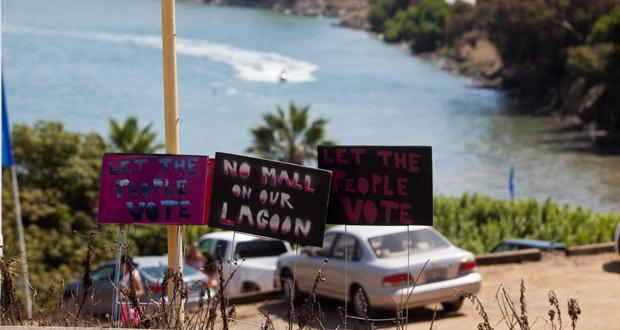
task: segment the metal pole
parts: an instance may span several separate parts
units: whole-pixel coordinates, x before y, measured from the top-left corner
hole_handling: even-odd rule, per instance
[[[409,290],[410,284],[411,271],[410,266],[410,249],[411,245],[410,236],[410,228],[408,224],[407,227],[407,296],[408,296],[405,304],[406,312],[405,319],[406,317],[405,330],[409,329],[408,328],[409,318],[409,314],[408,301],[412,291]]]
[[[25,299],[26,300],[27,314],[29,323],[32,323],[32,299],[31,295],[26,251],[24,235],[24,230],[22,220],[21,208],[17,175],[15,169],[15,165],[10,167],[12,185],[15,207],[15,211],[18,233],[20,253],[21,255],[21,261],[23,282]]]
[[[2,224],[2,216],[0,216],[0,261],[3,261],[4,256],[3,253],[3,243]],[[1,302],[2,294],[2,274],[0,271],[0,300]]]
[[[347,322],[348,306],[347,302],[349,297],[348,284],[349,271],[348,264],[348,246],[345,245],[345,287],[344,308],[344,328],[347,329]],[[345,235],[345,239],[348,239],[347,226],[347,224],[344,225]]]
[[[115,264],[115,272],[113,296],[112,315],[112,327],[119,327],[119,307],[118,303],[119,299],[119,292],[120,272],[120,268],[122,249],[122,242],[125,225],[121,224],[119,227],[119,232],[117,244],[117,254]]]
[[[164,87],[164,107],[165,129],[165,149],[168,154],[179,154],[178,109],[178,102],[176,52],[175,41],[176,37],[175,20],[175,4],[174,0],[161,0],[162,38],[163,71]],[[168,267],[172,269],[174,273],[182,274],[182,243],[180,237],[181,226],[168,226],[167,233]],[[167,296],[169,302],[176,301],[180,312],[178,316],[181,323],[184,318],[183,307],[179,299],[173,299],[174,288],[172,279],[169,279]]]

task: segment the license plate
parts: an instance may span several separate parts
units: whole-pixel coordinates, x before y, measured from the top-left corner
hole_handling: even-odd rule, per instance
[[[446,279],[446,269],[442,268],[436,268],[434,269],[430,269],[426,271],[426,283],[430,283],[435,282],[442,281]]]

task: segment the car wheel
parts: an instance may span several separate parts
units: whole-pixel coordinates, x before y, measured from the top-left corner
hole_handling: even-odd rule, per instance
[[[455,312],[459,310],[462,307],[464,299],[465,298],[461,297],[457,299],[458,300],[447,302],[442,302],[443,310],[446,312]]]
[[[288,302],[289,296],[295,306],[301,303],[301,296],[299,292],[298,288],[294,280],[293,274],[288,270],[282,270],[281,279],[281,283],[284,297]]]
[[[366,293],[363,288],[358,286],[354,286],[351,290],[351,299],[352,311],[355,316],[364,318],[367,317],[371,318],[375,315],[374,311],[371,307]]]

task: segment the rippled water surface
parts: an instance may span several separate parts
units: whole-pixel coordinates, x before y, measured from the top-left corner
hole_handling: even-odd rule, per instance
[[[216,151],[243,152],[251,140],[248,128],[259,123],[261,114],[291,100],[312,105],[312,115],[329,117],[329,137],[343,144],[433,145],[435,192],[449,195],[475,191],[508,198],[507,179],[511,163],[516,167],[516,188],[518,197],[552,198],[565,202],[583,205],[602,211],[620,212],[620,156],[599,156],[573,151],[540,119],[519,115],[513,110],[505,96],[498,92],[473,88],[467,78],[454,76],[436,69],[433,64],[413,57],[401,49],[383,44],[364,32],[334,27],[331,19],[294,17],[263,10],[215,7],[178,3],[177,7],[178,67],[182,151],[186,153],[212,154]],[[159,1],[139,0],[56,0],[52,1],[2,0],[2,49],[10,115],[13,123],[33,123],[39,120],[63,120],[69,129],[107,134],[108,119],[138,115],[144,123],[152,121],[163,140],[163,122]],[[289,81],[284,84],[278,83],[278,76],[284,71]]]

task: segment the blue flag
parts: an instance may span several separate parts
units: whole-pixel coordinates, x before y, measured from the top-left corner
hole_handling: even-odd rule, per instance
[[[13,155],[12,151],[11,138],[9,127],[8,118],[6,110],[6,96],[3,75],[2,78],[2,87],[1,85],[2,93],[2,167],[8,167],[14,165]]]
[[[515,169],[514,165],[511,164],[509,175],[508,186],[510,194],[511,200],[514,200],[515,196],[514,177],[515,179]]]

